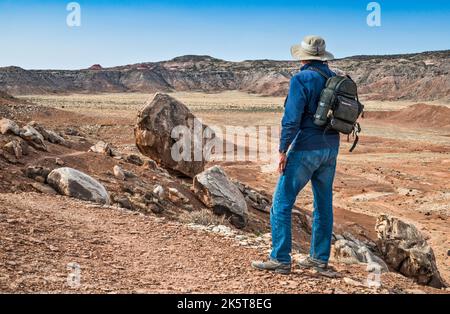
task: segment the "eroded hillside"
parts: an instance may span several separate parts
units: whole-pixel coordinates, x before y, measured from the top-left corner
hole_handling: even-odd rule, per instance
[[[17,67],[0,68],[0,88],[16,95],[31,94],[88,92],[125,92],[188,91],[217,92],[231,90],[237,90],[271,96],[284,96],[287,92],[290,77],[299,70],[299,62],[287,61],[259,60],[236,62],[230,62],[206,56],[181,56],[168,61],[135,64],[110,68],[95,66],[82,70],[27,70]],[[414,54],[383,56],[357,56],[331,61],[331,66],[351,75],[359,84],[361,94],[366,98],[374,100],[450,100],[450,66],[448,62],[450,55],[450,50]]]

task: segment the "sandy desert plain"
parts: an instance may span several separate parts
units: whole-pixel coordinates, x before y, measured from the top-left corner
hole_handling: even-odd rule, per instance
[[[391,214],[412,223],[428,237],[428,241],[435,253],[438,267],[443,278],[450,283],[450,232],[449,228],[450,200],[450,102],[428,102],[424,104],[408,101],[388,102],[364,101],[366,114],[361,121],[362,131],[359,144],[353,153],[347,152],[350,145],[343,137],[335,182],[335,221],[337,225],[372,240],[376,239],[374,227],[376,218],[381,213]],[[1,197],[11,205],[16,204],[18,210],[38,208],[42,217],[52,215],[55,223],[67,224],[70,218],[74,220],[71,232],[86,240],[111,230],[110,241],[116,243],[103,251],[101,255],[110,257],[110,264],[104,259],[90,259],[79,252],[79,259],[86,258],[84,280],[88,282],[83,291],[112,292],[116,291],[159,292],[297,292],[356,292],[358,288],[343,284],[340,289],[333,289],[333,280],[320,287],[321,280],[311,275],[304,280],[261,274],[255,279],[250,269],[226,272],[222,269],[234,269],[233,260],[219,259],[229,249],[225,248],[220,252],[221,241],[209,235],[210,254],[203,255],[191,271],[182,260],[189,257],[189,252],[183,252],[182,242],[164,237],[172,231],[188,237],[189,231],[175,231],[172,225],[163,233],[156,234],[153,228],[158,228],[158,222],[138,230],[139,220],[127,226],[120,222],[120,213],[90,212],[86,205],[75,206],[79,203],[58,198],[46,209],[41,207],[42,202],[49,201],[50,196],[37,195],[27,200],[17,194]],[[107,94],[34,95],[17,98],[61,110],[58,114],[49,117],[41,116],[39,122],[50,128],[58,129],[68,126],[74,126],[91,139],[99,139],[109,142],[123,152],[136,152],[133,133],[137,112],[151,95],[142,93],[113,93]],[[170,94],[183,102],[208,125],[264,126],[276,127],[280,124],[284,97],[266,97],[234,91],[211,94],[196,92],[176,92]],[[231,177],[269,194],[273,192],[278,175],[266,162],[250,161],[217,161]],[[22,291],[67,291],[57,280],[49,278],[47,283],[28,284],[23,280],[13,286],[2,286],[7,292],[22,285]],[[427,287],[415,286],[399,275],[386,278],[390,293],[398,286],[408,286],[428,292],[437,291]],[[161,260],[159,267],[172,267],[170,275],[157,275],[156,269],[147,269],[145,264],[152,261],[151,255],[160,258],[165,257],[171,261]],[[264,256],[266,252],[249,252],[235,247],[236,263],[248,263],[251,258]],[[308,185],[297,199],[296,206],[312,211],[312,196]],[[154,249],[160,253],[149,252],[143,241],[149,238],[158,246],[158,241],[168,240],[167,246]],[[66,243],[60,243],[59,252],[64,245],[83,250],[82,245],[92,248],[95,244],[76,244],[69,235]],[[207,284],[200,279],[210,275],[200,272],[201,268],[213,270],[216,282]],[[82,155],[76,163],[73,156],[60,155],[66,164],[83,163]],[[46,256],[42,255],[40,261],[43,275],[51,270],[44,265]],[[363,268],[355,266],[355,271],[361,280],[365,277]],[[267,216],[261,230],[256,232],[269,232]],[[56,215],[54,211],[59,206],[66,209],[65,214]],[[307,249],[306,244],[296,244],[296,250],[303,252]],[[64,268],[53,276],[65,278]],[[176,248],[176,253],[163,255],[172,248]],[[70,256],[62,256],[62,261],[70,262]],[[135,232],[131,238],[126,235],[132,228]],[[344,272],[351,273],[345,266],[338,266]],[[147,270],[153,275],[141,275]],[[83,215],[91,222],[84,221]],[[93,230],[96,225],[101,230]],[[274,286],[272,278],[277,278]],[[104,167],[98,164],[91,167]]]
[[[450,248],[450,231],[448,227],[448,218],[450,214],[450,133],[449,116],[434,117],[441,111],[434,112],[432,105],[450,108],[450,103],[440,102],[426,102],[427,107],[413,113],[404,112],[403,118],[385,120],[382,112],[401,111],[417,103],[409,101],[364,101],[366,114],[361,123],[363,129],[360,142],[355,152],[348,153],[349,144],[343,137],[335,189],[335,204],[342,212],[342,223],[346,223],[344,217],[347,212],[364,214],[362,218],[367,220],[368,233],[370,231],[372,218],[382,212],[393,214],[415,223],[430,236],[430,242],[435,249],[441,271],[450,279],[450,267],[448,259],[448,252]],[[238,126],[279,126],[282,115],[284,98],[260,96],[237,91],[230,91],[212,94],[197,92],[177,92],[169,94],[185,103],[205,124],[221,126],[231,125]],[[137,112],[152,95],[141,93],[116,93],[114,94],[76,94],[64,96],[35,95],[19,97],[38,104],[81,113],[103,120],[111,120],[111,125],[105,124],[99,130],[99,136],[118,146],[134,147],[133,129]],[[264,190],[272,192],[278,176],[276,172],[261,171],[262,164],[255,162],[231,162],[224,165],[230,174],[241,181]],[[298,206],[312,209],[310,193],[305,191],[298,199]],[[432,119],[444,120],[434,128]]]

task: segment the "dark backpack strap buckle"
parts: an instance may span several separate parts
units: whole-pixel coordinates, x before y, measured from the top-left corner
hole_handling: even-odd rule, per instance
[[[359,142],[359,138],[358,134],[361,132],[361,128],[359,122],[355,123],[352,133],[354,138],[355,138],[353,143],[349,151],[349,152],[353,152],[353,151],[358,143]]]

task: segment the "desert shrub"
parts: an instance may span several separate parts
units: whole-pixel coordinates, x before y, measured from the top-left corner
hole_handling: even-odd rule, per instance
[[[190,212],[186,212],[181,215],[180,216],[180,220],[187,223],[192,223],[206,226],[215,225],[220,225],[224,224],[225,218],[226,220],[225,216],[221,216],[215,215],[211,210],[205,209],[201,209],[203,210],[199,210]]]

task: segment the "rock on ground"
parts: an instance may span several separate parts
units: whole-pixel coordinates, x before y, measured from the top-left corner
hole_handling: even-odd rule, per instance
[[[385,272],[389,271],[388,267],[384,261],[379,257],[374,254],[364,243],[356,239],[348,239],[341,237],[333,244],[332,251],[333,258],[337,261],[347,264],[359,264],[357,263],[371,264],[375,263],[379,265],[380,271]]]
[[[416,279],[418,283],[432,286],[438,288],[447,287],[440,275],[436,263],[434,254],[432,249],[418,229],[413,225],[391,216],[383,214],[378,217],[375,229],[377,233],[379,250],[383,254],[385,261],[398,271],[404,275]]]
[[[164,195],[164,188],[160,185],[156,185],[153,190],[153,194],[160,199],[162,199]]]
[[[32,121],[27,124],[32,127],[36,130],[42,135],[44,139],[51,143],[63,145],[66,145],[66,142],[64,138],[56,133],[55,131],[45,129],[42,125],[38,124],[36,121]]]
[[[0,120],[0,133],[3,134],[10,134],[19,135],[20,131],[20,129],[18,125],[13,121],[9,119],[4,118]]]
[[[139,166],[143,166],[144,164],[144,162],[140,156],[133,154],[128,154],[130,155],[126,155],[124,159],[126,162]]]
[[[35,182],[31,184],[33,188],[37,190],[39,192],[44,194],[57,195],[57,192],[51,187],[45,184],[37,182]]]
[[[27,177],[35,180],[42,183],[45,183],[49,174],[51,171],[50,169],[45,167],[39,166],[29,166],[25,168],[24,173]]]
[[[115,177],[120,180],[123,181],[126,179],[125,173],[124,172],[120,166],[116,165],[113,168],[113,172]]]
[[[235,181],[236,186],[237,186],[244,196],[245,199],[250,206],[257,210],[262,211],[260,212],[270,213],[271,202],[270,197],[265,196],[241,182]]]
[[[109,156],[111,156],[112,152],[111,146],[110,144],[103,141],[99,141],[88,150],[95,153],[103,154]]]
[[[48,176],[47,179],[48,184],[60,193],[64,195],[88,201],[104,204],[110,204],[110,199],[108,193],[103,185],[91,177],[84,173],[72,168],[65,167],[53,170]]]
[[[210,208],[217,214],[227,214],[231,215],[230,222],[234,225],[239,228],[245,227],[248,221],[248,211],[246,201],[244,197],[236,185],[231,181],[229,179],[223,170],[218,166],[214,166],[197,175],[194,178],[193,186],[194,192],[206,206]]]
[[[44,141],[44,138],[42,134],[38,132],[35,128],[30,125],[25,125],[20,133],[20,135],[23,139],[27,141],[35,148],[43,151],[47,151],[47,147]]]
[[[175,188],[169,188],[168,191],[168,197],[172,202],[177,203],[189,203],[189,199]]]
[[[12,141],[4,145],[4,149],[9,153],[13,155],[18,159],[19,159],[22,157],[23,153],[22,147],[19,141],[15,140]]]
[[[132,210],[134,209],[134,207],[132,203],[128,197],[127,196],[124,196],[117,198],[116,201],[120,207]]]
[[[51,130],[46,130],[46,137],[45,139],[51,143],[67,146],[67,143],[64,138],[55,132]]]
[[[157,170],[158,168],[158,166],[155,161],[151,159],[146,159],[148,160],[145,160],[142,166],[146,169],[151,170]]]
[[[196,118],[184,104],[166,94],[157,93],[145,106],[138,114],[138,120],[134,130],[136,143],[139,150],[142,154],[149,157],[163,166],[180,172],[185,175],[192,177],[204,170],[205,161],[202,152],[204,145],[203,132],[206,127]],[[179,141],[178,138],[181,128],[185,131]],[[178,146],[176,146],[181,143],[185,143],[185,150]],[[172,150],[175,152],[173,157]]]

